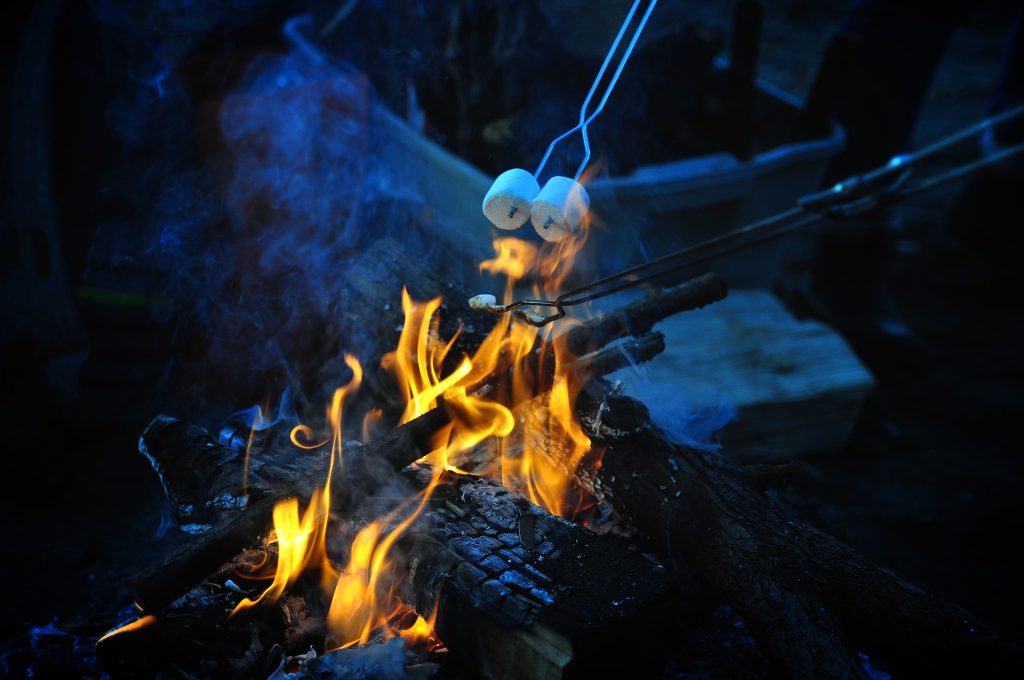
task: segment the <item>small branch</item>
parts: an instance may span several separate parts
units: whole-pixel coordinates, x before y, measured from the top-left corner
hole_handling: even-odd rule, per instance
[[[639,299],[607,314],[577,325],[567,331],[565,341],[567,349],[575,356],[580,356],[596,350],[619,338],[647,333],[658,322],[677,313],[694,310],[724,299],[728,293],[726,281],[716,273],[708,273],[676,286]]]

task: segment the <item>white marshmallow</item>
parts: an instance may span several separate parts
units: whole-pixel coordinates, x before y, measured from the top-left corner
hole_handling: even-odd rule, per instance
[[[500,229],[513,230],[522,226],[530,217],[530,203],[540,190],[539,184],[534,176],[526,170],[516,168],[506,171],[497,177],[484,198],[482,209],[487,219]]]
[[[497,305],[497,300],[495,296],[490,294],[479,294],[469,299],[468,303],[470,308],[476,311],[493,311]]]
[[[589,209],[590,201],[588,193],[582,185],[572,179],[562,176],[553,176],[531,202],[531,220],[537,233],[547,241],[556,242],[575,232],[579,231],[583,218]]]

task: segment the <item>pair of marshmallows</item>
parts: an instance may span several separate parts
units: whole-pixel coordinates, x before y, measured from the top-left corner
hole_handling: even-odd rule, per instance
[[[562,176],[553,176],[541,189],[535,177],[528,171],[516,168],[502,173],[494,182],[484,198],[483,213],[498,228],[508,230],[518,229],[529,219],[537,233],[547,241],[556,242],[578,231],[590,204],[589,195],[582,185],[572,179]]]

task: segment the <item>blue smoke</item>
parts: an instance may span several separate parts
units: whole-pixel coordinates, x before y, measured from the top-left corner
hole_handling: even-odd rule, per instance
[[[634,364],[630,367],[612,374],[611,379],[621,382],[627,393],[642,401],[649,410],[652,422],[677,443],[709,451],[718,451],[722,445],[720,439],[722,429],[737,417],[737,408],[724,394],[703,397],[698,404],[687,398],[688,391],[685,383],[674,374],[671,382],[652,378],[647,367]]]
[[[719,434],[726,425],[735,419],[737,411],[734,405],[722,396],[717,403],[693,406],[656,400],[643,399],[651,413],[652,421],[663,430],[677,443],[709,451],[717,451],[722,447]],[[679,391],[685,393],[685,388]]]
[[[257,404],[237,412],[228,417],[229,421],[237,420],[245,427],[257,432],[266,430],[280,423],[294,425],[300,423],[295,408],[295,390],[289,386],[282,392],[276,414],[264,414],[261,406]]]
[[[312,401],[315,393],[345,380],[342,352],[367,354],[380,339],[361,337],[359,329],[343,327],[346,276],[356,255],[377,239],[401,232],[408,243],[410,221],[424,213],[422,197],[407,189],[402,167],[387,167],[375,154],[372,92],[364,76],[321,54],[301,37],[305,19],[287,21],[284,31],[294,45],[291,50],[254,56],[239,78],[213,100],[194,101],[157,47],[140,48],[140,64],[132,66],[124,91],[109,107],[108,120],[127,150],[123,173],[107,178],[112,195],[133,208],[124,220],[109,220],[100,227],[89,257],[95,268],[161,272],[163,283],[158,293],[171,301],[161,313],[174,319],[185,350],[178,356],[176,377],[179,399],[189,399],[201,413],[212,406],[205,401],[261,402],[287,385],[299,386]],[[395,281],[396,302],[403,282]]]

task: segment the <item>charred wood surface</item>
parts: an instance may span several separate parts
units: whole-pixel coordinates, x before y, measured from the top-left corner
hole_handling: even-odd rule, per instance
[[[424,612],[430,597],[443,604],[440,627],[448,640],[470,659],[540,677],[561,677],[564,671],[589,667],[590,652],[630,633],[622,625],[641,609],[660,609],[659,620],[665,617],[669,583],[655,564],[628,550],[618,538],[602,537],[551,516],[494,484],[462,476],[438,491],[442,494],[457,486],[459,497],[429,511],[432,532],[418,532],[409,537],[414,588],[406,594]],[[160,416],[144,432],[139,447],[155,468],[180,520],[197,531],[217,526],[137,577],[130,586],[139,603],[153,611],[167,607],[204,574],[209,574],[268,529],[274,500],[285,495],[309,496],[315,480],[325,479],[326,452],[247,452],[218,443],[206,432]],[[654,356],[664,350],[664,336],[649,331],[656,321],[678,312],[708,304],[725,296],[725,283],[713,274],[632,303],[609,315],[574,328],[566,339],[582,355],[573,366],[578,376],[590,379]],[[429,452],[431,439],[451,420],[443,404],[370,444],[345,451],[350,473],[365,492],[382,471],[392,475]],[[692,582],[676,573],[673,577],[691,626],[706,612],[706,602],[698,603]],[[560,541],[538,540],[522,526],[543,526],[559,527]],[[454,520],[468,511],[459,504],[468,502],[478,508],[476,523]],[[648,630],[634,645],[661,638]],[[610,342],[632,335],[634,339],[609,347]],[[242,486],[242,470],[248,464],[247,487]],[[351,489],[334,489],[345,497]],[[519,546],[507,543],[518,536]]]
[[[592,435],[606,449],[599,472],[587,481],[596,494],[613,504],[646,537],[649,547],[670,560],[682,560],[742,616],[761,649],[785,678],[856,678],[868,676],[855,652],[864,649],[910,674],[956,672],[1000,677],[1019,673],[1022,665],[1021,649],[1000,639],[991,629],[968,612],[921,589],[893,571],[875,565],[849,547],[797,519],[753,485],[745,471],[721,455],[675,444],[650,424],[645,406],[631,399],[614,396],[597,384],[579,404]]]
[[[132,592],[144,606],[158,609],[180,596],[182,584],[196,574],[209,573],[231,555],[205,543],[233,549],[250,533],[251,526],[269,523],[269,506],[256,504],[237,513],[230,512],[271,493],[309,495],[311,480],[323,479],[326,461],[322,452],[283,457],[252,456],[249,462],[247,500],[242,485],[242,470],[246,463],[244,450],[223,446],[202,430],[191,428],[173,419],[161,416],[154,420],[140,439],[140,451],[150,460],[182,522],[201,529],[224,523],[215,532],[178,551],[172,560],[138,575],[131,584]],[[658,321],[679,312],[704,306],[724,297],[727,291],[724,280],[713,274],[707,275],[634,302],[607,315],[572,328],[566,337],[570,348],[583,354],[574,367],[578,374],[591,378],[652,357],[664,349],[663,338],[649,329]],[[443,404],[354,452],[353,478],[378,475],[382,469],[400,470],[429,452],[432,437],[451,420]],[[625,345],[600,349],[629,334],[639,336]],[[366,284],[367,290],[378,288],[372,281]],[[299,479],[305,488],[293,487]]]
[[[421,521],[400,543],[410,576],[403,596],[421,612],[429,613],[438,602],[438,627],[444,641],[470,664],[494,670],[495,677],[559,678],[591,667],[597,649],[613,642],[630,645],[652,663],[661,657],[656,650],[668,648],[666,635],[678,635],[682,626],[696,625],[692,615],[702,608],[688,605],[695,593],[667,576],[663,566],[634,550],[618,537],[596,535],[580,526],[551,515],[495,483],[472,476],[448,474],[439,485]],[[179,615],[184,605],[178,598],[192,587],[197,570],[212,563],[211,575],[232,555],[253,544],[269,529],[270,513],[276,494],[268,494],[205,536],[150,569],[133,583],[133,591],[142,605],[157,614],[169,607]],[[232,461],[205,432],[163,418],[144,438],[153,459],[168,460],[175,454],[164,447],[179,447],[183,453],[206,449],[213,460]],[[304,479],[286,479],[291,474],[309,475],[310,466],[291,467],[264,461],[263,468],[274,471],[268,483],[279,489],[303,489],[307,483]],[[166,466],[163,473],[166,486],[178,489],[198,482],[190,497],[203,498],[202,476],[181,473],[182,479],[173,479]],[[402,473],[414,488],[422,488],[430,469],[417,465]],[[265,452],[263,457],[296,457],[296,451]],[[167,624],[160,636],[148,631],[148,637],[166,642]]]
[[[450,475],[436,491],[428,530],[411,534],[405,544],[411,559],[404,597],[420,611],[428,611],[439,601],[438,629],[442,639],[469,665],[486,676],[543,678],[580,677],[604,672],[656,672],[673,642],[697,625],[704,610],[691,582],[673,581],[660,564],[632,549],[619,537],[597,535],[578,525],[552,515],[496,483],[466,475]],[[424,478],[428,469],[418,466],[406,470],[405,476]],[[630,650],[628,654],[610,656],[606,650],[612,646]]]
[[[201,535],[158,564],[136,575],[129,587],[139,603],[148,608],[159,608],[167,605],[253,539],[255,529],[268,525],[274,502],[262,502],[268,497],[278,498],[289,495],[308,497],[316,483],[325,478],[328,459],[324,450],[308,452],[294,449],[291,455],[262,455],[261,451],[247,457],[244,449],[223,445],[203,429],[187,425],[171,417],[160,416],[153,420],[140,438],[140,449],[157,473],[179,521],[189,531]],[[364,489],[372,488],[375,479],[408,466],[431,451],[431,439],[452,420],[443,404],[364,446],[348,447],[349,477],[339,476],[334,492],[346,497],[349,492],[347,480]],[[596,352],[575,362],[576,373],[590,377],[603,375],[628,365],[643,362],[665,349],[661,334],[649,333],[625,344]],[[243,486],[243,470],[248,463],[247,486]]]

